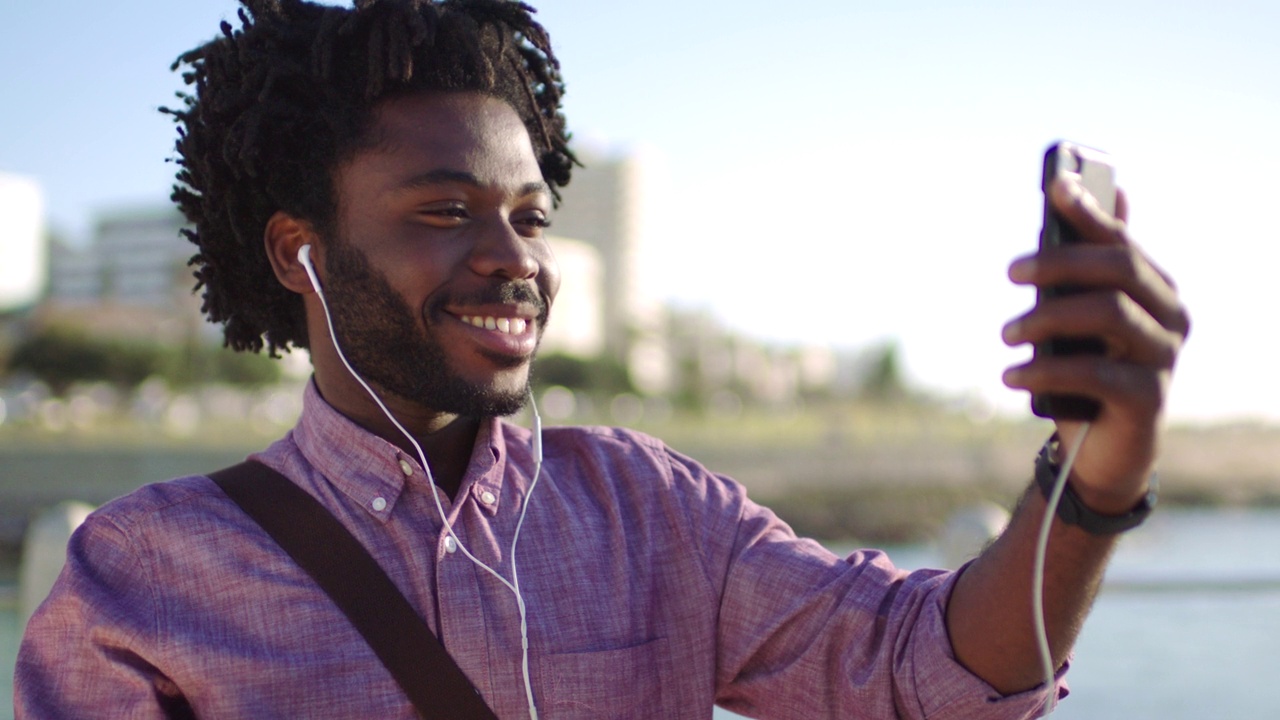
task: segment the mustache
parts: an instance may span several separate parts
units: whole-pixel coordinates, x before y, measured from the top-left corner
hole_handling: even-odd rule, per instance
[[[449,294],[435,299],[431,309],[433,313],[440,312],[448,305],[521,304],[528,304],[535,308],[539,322],[545,322],[549,313],[549,299],[529,283],[516,281],[507,281],[501,283],[464,293]]]

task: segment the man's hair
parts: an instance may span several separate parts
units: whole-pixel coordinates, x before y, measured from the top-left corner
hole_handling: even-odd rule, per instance
[[[299,0],[241,0],[240,30],[223,21],[221,36],[182,55],[174,64],[195,92],[179,94],[183,107],[161,109],[175,117],[179,135],[176,146],[180,168],[172,197],[193,227],[182,232],[199,250],[190,260],[208,321],[224,324],[224,344],[236,350],[260,351],[265,345],[272,356],[289,346],[308,347],[302,299],[277,282],[264,250],[263,235],[267,221],[278,210],[307,221],[324,236],[335,236],[336,204],[333,173],[339,164],[377,141],[369,136],[375,107],[384,100],[412,91],[478,91],[504,100],[518,113],[529,133],[542,175],[554,194],[569,181],[573,160],[560,104],[564,86],[545,30],[532,19],[530,6],[505,0],[356,0],[354,9],[325,6]]]

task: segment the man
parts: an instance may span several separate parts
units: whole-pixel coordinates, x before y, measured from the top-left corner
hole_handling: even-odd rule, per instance
[[[280,0],[244,0],[243,26],[184,56],[196,92],[179,111],[181,171],[175,197],[195,227],[196,270],[210,320],[224,323],[227,343],[237,350],[309,348],[315,371],[297,428],[256,457],[319,500],[370,551],[500,718],[707,717],[714,703],[741,713],[774,718],[1026,718],[1038,713],[1047,692],[1032,631],[1032,547],[1047,504],[1038,488],[1030,488],[1004,535],[961,573],[901,572],[873,550],[838,559],[749,501],[741,487],[642,435],[621,429],[555,428],[540,436],[498,419],[519,409],[527,397],[530,365],[560,281],[543,233],[550,208],[573,163],[559,109],[561,81],[546,35],[520,5],[491,0],[429,4],[408,0],[370,0],[351,10]],[[142,489],[99,510],[73,537],[63,577],[29,627],[19,658],[15,696],[18,717],[412,717],[413,707],[361,637],[315,584],[205,476],[194,476]],[[1128,240],[1123,220],[1109,217],[1065,174],[1053,187],[1053,201],[1089,242],[1015,261],[1009,276],[1019,284],[1088,286],[1092,292],[1039,305],[1004,330],[1010,344],[1074,334],[1106,338],[1108,356],[1036,360],[1005,373],[1011,387],[1088,395],[1104,403],[1068,480],[1081,504],[1106,517],[1142,507],[1154,463],[1161,407],[1188,320],[1170,283]],[[1045,618],[1055,667],[1063,666],[1116,538],[1054,520],[1045,579]],[[1080,437],[1080,424],[1060,423],[1065,442]]]

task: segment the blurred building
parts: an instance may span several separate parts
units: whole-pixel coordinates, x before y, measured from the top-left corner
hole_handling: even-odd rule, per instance
[[[0,172],[0,313],[30,306],[37,300],[42,289],[46,270],[44,212],[43,194],[38,183],[29,178]]]
[[[827,394],[832,390],[840,367],[840,358],[832,349],[822,346],[780,347],[729,332],[714,316],[702,311],[684,311],[672,309],[668,311],[667,361],[672,370],[671,393],[686,402],[705,407],[757,405],[775,408],[793,408],[796,400],[808,395]]]
[[[603,262],[597,248],[586,242],[557,236],[548,237],[563,278],[541,346],[542,353],[556,352],[588,359],[600,356],[605,351],[605,333],[604,298],[606,285]]]
[[[584,167],[575,168],[571,182],[561,190],[562,201],[552,215],[552,229],[557,235],[581,239],[598,251],[604,280],[600,309],[603,326],[604,353],[630,367],[641,389],[663,391],[670,374],[666,361],[663,303],[650,292],[646,275],[657,270],[661,260],[651,256],[649,238],[658,230],[659,218],[655,215],[661,204],[654,199],[659,177],[654,159],[642,153],[607,155],[579,148],[575,150]],[[570,286],[577,280],[567,271],[563,285]]]
[[[170,205],[158,205],[151,208],[113,212],[99,218],[88,246],[80,249],[55,241],[50,243],[48,293],[37,314],[43,322],[77,325],[102,334],[143,337],[175,342],[195,336],[216,339],[217,330],[203,322],[199,312],[200,298],[191,291],[195,282],[187,263],[196,249],[179,234],[185,223],[180,213]]]
[[[551,246],[563,273],[561,287],[543,343],[544,353],[561,353],[587,360],[606,358],[626,368],[634,385],[645,395],[682,396],[699,403],[731,394],[741,400],[779,406],[833,382],[835,361],[830,349],[780,349],[731,334],[713,317],[667,309],[651,289],[659,284],[650,281],[672,258],[655,257],[651,240],[660,228],[659,171],[653,159],[640,154],[606,156],[578,150],[585,167],[575,169],[572,182],[562,190],[562,201],[552,215]],[[220,343],[221,328],[203,321],[188,261],[196,249],[179,234],[185,223],[175,207],[167,204],[128,212],[115,212],[102,216],[87,248],[72,248],[56,242],[50,246],[48,293],[37,314],[40,321],[74,323],[98,332],[179,342],[198,337]]]

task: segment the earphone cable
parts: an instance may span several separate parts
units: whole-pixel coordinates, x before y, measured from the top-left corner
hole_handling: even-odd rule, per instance
[[[522,656],[522,671],[531,720],[539,720],[534,700],[529,671],[526,605],[519,591],[515,559],[515,551],[532,492],[541,474],[541,422],[536,409],[536,405],[532,406],[535,423],[534,448],[535,472],[525,499],[512,544],[512,583],[491,567],[474,556],[457,535],[444,511],[437,486],[421,445],[394,416],[380,398],[350,364],[340,346],[326,299],[320,287],[320,283],[309,259],[310,245],[304,245],[299,251],[298,256],[321,303],[335,352],[349,373],[364,389],[388,419],[415,449],[432,492],[432,496],[446,532],[470,561],[496,578],[514,594],[520,617]]]
[[[1082,426],[1061,467],[1047,502],[1035,549],[1032,589],[1032,603],[1036,644],[1045,679],[1046,695],[1042,717],[1048,716],[1055,710],[1057,702],[1056,683],[1056,672],[1047,633],[1044,602],[1045,567],[1050,531],[1069,476],[1077,456],[1092,425],[1086,421]]]

